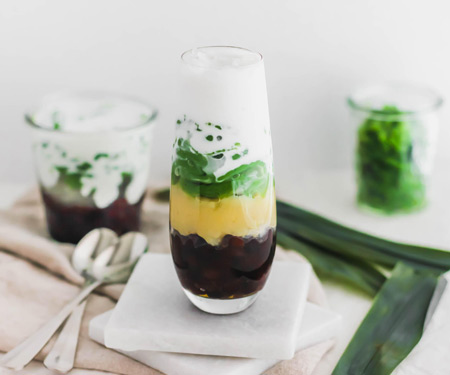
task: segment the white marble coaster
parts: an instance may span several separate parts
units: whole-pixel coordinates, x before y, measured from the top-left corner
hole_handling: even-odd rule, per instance
[[[275,365],[278,360],[270,359],[256,359],[182,354],[151,351],[139,351],[129,352],[119,351],[134,359],[169,375],[258,375]],[[303,349],[337,336],[341,326],[341,317],[337,314],[310,303],[307,303],[297,339],[296,350]],[[89,336],[95,341],[104,344],[104,333],[105,327],[112,313],[109,311],[91,320],[89,327]]]
[[[232,315],[214,315],[202,312],[189,302],[182,290],[176,275],[171,256],[164,254],[147,254],[139,262],[105,328],[105,343],[107,347],[127,351],[145,350],[169,352],[254,358],[288,359],[293,357],[295,351],[297,335],[305,306],[310,276],[310,264],[296,262],[274,262],[267,284],[254,304],[243,312]]]

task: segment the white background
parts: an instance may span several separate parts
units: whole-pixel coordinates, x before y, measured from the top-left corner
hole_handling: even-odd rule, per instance
[[[353,89],[364,84],[394,80],[404,80],[427,84],[437,89],[450,101],[450,1],[444,0],[112,0],[0,0],[0,182],[30,183],[34,180],[28,134],[22,114],[46,93],[68,87],[112,90],[141,97],[159,107],[160,115],[154,143],[153,179],[168,178],[174,122],[178,114],[173,112],[176,89],[176,72],[180,53],[195,46],[225,44],[247,47],[261,52],[265,58],[272,126],[277,184],[289,197],[297,196],[296,203],[361,230],[396,240],[448,248],[448,179],[450,156],[450,105],[444,106],[442,113],[442,133],[438,150],[439,198],[426,211],[403,218],[371,218],[353,210],[352,200],[354,195],[348,175],[339,171],[318,175],[309,171],[350,168],[352,152],[351,136],[353,131],[344,99]],[[369,300],[325,282],[330,306],[344,316],[344,336],[322,363],[322,370],[332,368],[369,306]],[[291,173],[303,179],[299,186],[283,183],[290,180]],[[11,201],[10,195],[1,189],[0,200]],[[21,192],[12,184],[15,195]]]
[[[153,170],[154,179],[168,178],[175,114],[173,109],[176,90],[176,75],[180,52],[195,46],[222,44],[244,46],[261,52],[265,58],[276,168],[279,181],[285,180],[293,172],[300,177],[305,170],[350,167],[352,151],[351,135],[354,130],[350,124],[345,98],[354,88],[367,83],[395,80],[406,80],[430,85],[450,99],[450,21],[450,3],[445,0],[270,0],[159,0],[82,0],[72,1],[50,0],[0,0],[0,182],[30,182],[34,180],[28,134],[22,114],[46,93],[67,87],[111,90],[138,96],[157,106],[160,114],[155,136]],[[447,173],[446,164],[450,157],[448,129],[450,113],[444,106],[442,113],[443,132],[440,140],[438,156],[442,171]]]

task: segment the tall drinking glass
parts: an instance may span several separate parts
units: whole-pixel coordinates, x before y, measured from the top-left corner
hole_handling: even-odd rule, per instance
[[[45,209],[48,229],[51,236],[58,241],[76,243],[90,230],[100,227],[108,227],[119,234],[139,230],[142,201],[146,191],[149,171],[151,131],[157,112],[148,105],[137,100],[117,95],[99,92],[72,92],[68,91],[47,96],[38,108],[25,116],[31,129],[34,159]]]
[[[171,244],[172,254],[176,270],[184,291],[193,304],[204,311],[219,314],[230,314],[244,310],[253,303],[266,282],[274,256],[276,241],[276,217],[271,138],[264,66],[261,54],[242,48],[221,46],[217,47],[204,47],[188,51],[182,54],[179,116],[176,122],[176,138],[174,144],[170,200]]]

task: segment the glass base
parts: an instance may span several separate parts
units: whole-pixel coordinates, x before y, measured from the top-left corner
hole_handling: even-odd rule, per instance
[[[238,313],[243,311],[252,305],[258,296],[259,292],[246,297],[234,299],[216,299],[201,297],[193,294],[187,290],[183,289],[183,290],[188,298],[196,307],[205,312],[213,314],[221,314],[221,315]]]

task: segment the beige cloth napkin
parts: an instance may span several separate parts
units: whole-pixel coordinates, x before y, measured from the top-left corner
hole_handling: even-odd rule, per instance
[[[59,243],[49,238],[46,229],[42,204],[37,190],[33,190],[18,201],[9,210],[0,212],[0,271],[0,352],[8,351],[36,330],[55,314],[78,293],[82,278],[72,269],[69,258],[73,250],[73,245]],[[88,334],[88,324],[92,318],[114,307],[115,302],[123,289],[123,285],[112,285],[100,289],[98,293],[90,296],[85,314],[83,318],[81,334],[75,361],[75,368],[101,370],[119,374],[132,375],[148,375],[161,373],[116,352],[107,349],[89,339]],[[168,230],[168,204],[153,201],[150,193],[143,206],[143,232],[149,236],[151,252],[169,252]],[[269,375],[310,375],[323,355],[334,345],[331,340],[298,352],[292,360],[282,362],[265,373]],[[308,300],[326,307],[326,299],[320,283],[315,275],[311,278],[311,285]],[[277,248],[276,258],[306,261],[296,253]],[[53,339],[36,358],[43,360],[51,347]]]

